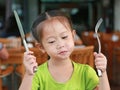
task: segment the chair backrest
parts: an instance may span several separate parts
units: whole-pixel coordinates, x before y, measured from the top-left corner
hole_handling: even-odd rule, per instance
[[[38,64],[40,65],[41,64],[48,60],[48,54],[46,53],[42,53],[38,48],[35,47],[29,48],[29,50],[34,52],[34,56],[36,57],[37,61]],[[13,48],[13,49],[9,49],[9,53],[12,53],[12,55],[11,55],[12,57],[10,57],[14,59],[14,58],[17,58],[19,56],[19,54],[23,54],[25,52],[25,48],[23,47],[20,48],[20,50],[18,50],[16,48],[15,49]],[[18,56],[16,55],[17,52]],[[13,57],[15,57],[13,58]]]
[[[97,38],[97,36],[95,32],[91,31],[88,32],[84,31],[86,32],[82,32],[81,37],[82,40],[85,45],[90,46],[90,45],[94,45],[94,51],[97,51],[98,49],[98,44],[96,36]],[[101,33],[99,32],[98,31],[98,36],[101,37]]]
[[[102,33],[101,38],[100,37],[101,41],[102,45],[101,43],[102,48],[100,49],[102,49],[102,53],[106,54],[109,60],[110,60],[109,57],[111,56],[112,58],[113,54],[113,49],[120,46],[120,41],[119,37],[120,39],[119,35],[118,35],[115,33]]]
[[[93,54],[94,50],[94,46],[87,46],[83,48],[76,48],[72,53],[70,56],[71,59],[76,62],[83,64],[87,64],[91,66],[92,67],[94,67],[94,58]]]
[[[31,51],[33,51],[35,56],[36,56],[37,62],[39,65],[43,63],[48,60],[48,56],[47,53],[43,53],[37,48],[30,48]]]
[[[10,37],[12,38],[8,37],[10,38],[0,38],[0,43],[2,43],[6,45],[6,48],[17,48],[21,47],[21,38],[19,37]]]
[[[6,38],[0,38],[0,42],[4,44],[6,44],[10,43],[10,40]]]
[[[120,47],[118,47],[114,49],[114,55],[113,53],[114,59],[115,61],[120,63]]]

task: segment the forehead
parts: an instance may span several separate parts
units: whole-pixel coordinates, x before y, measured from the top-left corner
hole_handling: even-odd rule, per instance
[[[69,30],[67,31],[71,30],[70,25],[67,19],[63,17],[52,17],[44,21],[40,24],[38,25],[37,29],[42,30],[41,33],[43,37],[44,32],[45,34],[49,33],[47,34],[51,33],[60,32],[67,30],[65,31]]]

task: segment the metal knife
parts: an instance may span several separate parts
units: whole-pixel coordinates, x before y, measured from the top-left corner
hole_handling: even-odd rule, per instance
[[[24,33],[23,28],[18,15],[16,11],[14,9],[14,13],[17,23],[20,33],[24,46],[26,51],[29,51],[25,38],[25,34]]]
[[[29,51],[29,49],[26,42],[25,38],[25,34],[24,33],[23,28],[18,15],[16,11],[14,9],[14,13],[17,24],[19,29],[22,40],[26,51]],[[37,67],[35,65],[33,68],[33,72],[36,72],[37,71]]]

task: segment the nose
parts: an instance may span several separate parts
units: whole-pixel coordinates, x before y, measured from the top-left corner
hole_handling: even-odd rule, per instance
[[[64,41],[62,40],[58,40],[57,43],[57,49],[60,49],[64,47]]]

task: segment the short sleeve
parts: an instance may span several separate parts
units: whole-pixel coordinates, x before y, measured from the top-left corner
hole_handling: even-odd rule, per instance
[[[32,89],[30,90],[39,90],[40,87],[39,80],[37,77],[37,75],[35,75],[32,82]]]
[[[85,77],[86,83],[85,83],[87,87],[86,90],[92,90],[98,85],[99,81],[99,79],[94,69],[91,67],[87,65],[86,70],[85,74],[86,72]]]

